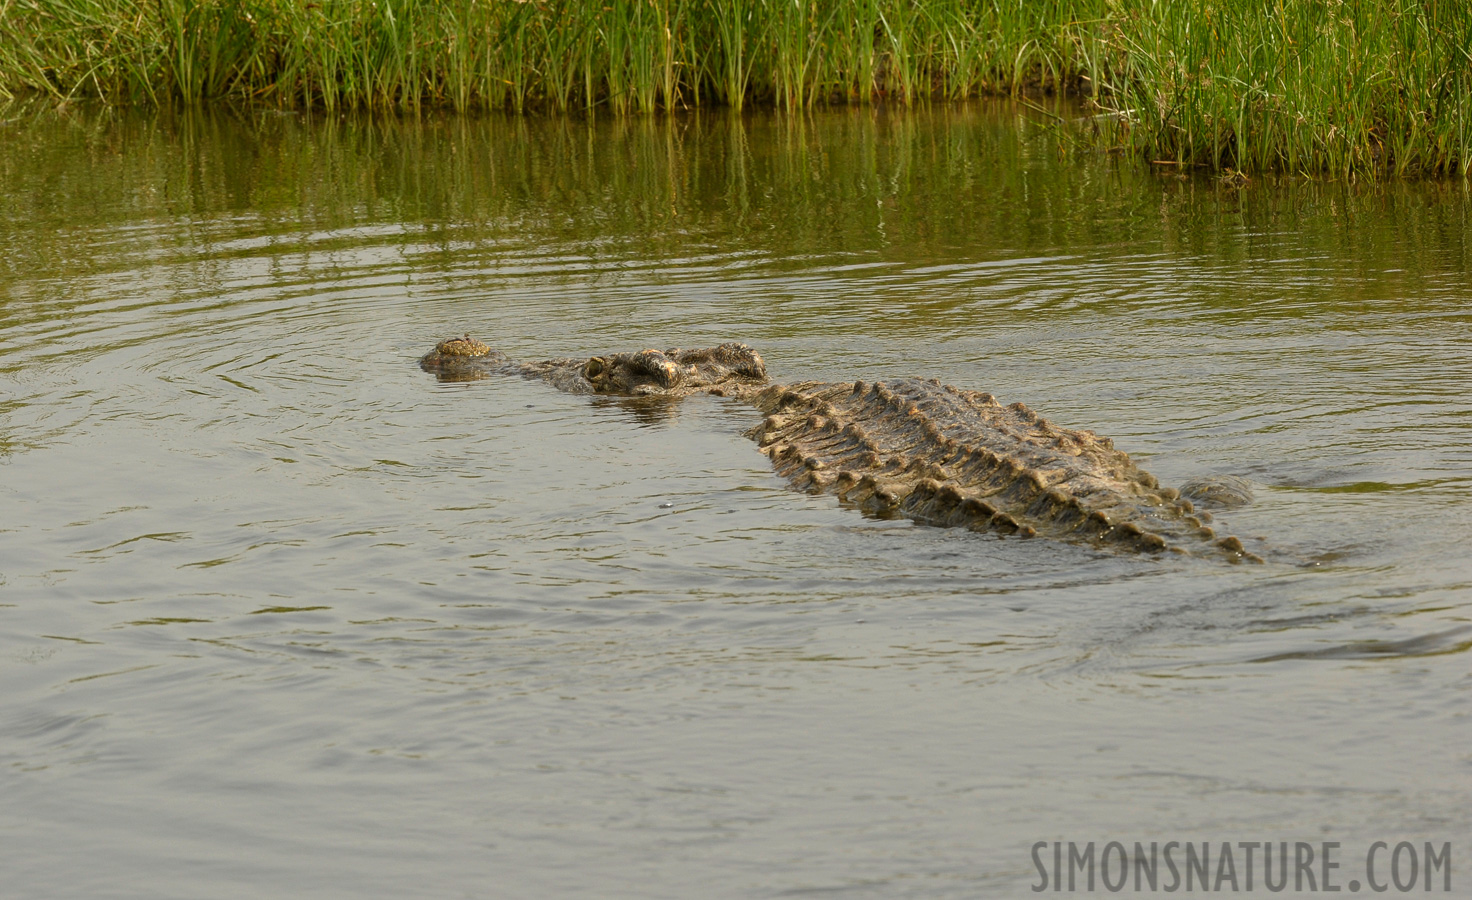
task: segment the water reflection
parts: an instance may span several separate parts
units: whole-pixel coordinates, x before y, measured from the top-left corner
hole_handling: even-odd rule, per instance
[[[28,225],[33,241],[9,240],[6,274],[104,272],[138,261],[129,251],[186,247],[196,251],[197,266],[269,252],[278,265],[291,263],[291,251],[359,251],[377,238],[394,247],[410,228],[416,254],[436,254],[447,271],[611,279],[656,270],[677,277],[752,267],[809,269],[813,260],[843,261],[870,281],[876,267],[958,283],[991,265],[1058,265],[1076,251],[1123,253],[1146,278],[1154,262],[1194,260],[1201,283],[1188,286],[1191,300],[1227,316],[1253,300],[1241,280],[1291,291],[1298,279],[1332,268],[1349,291],[1309,291],[1254,314],[1304,315],[1331,303],[1338,314],[1352,313],[1411,287],[1465,287],[1467,244],[1465,186],[1460,182],[1365,184],[1275,178],[1233,188],[1208,178],[1165,176],[1114,159],[1072,166],[1082,150],[1056,138],[1025,108],[967,105],[921,113],[845,110],[797,118],[703,114],[624,120],[484,118],[376,119],[193,110],[157,118],[116,112],[59,114],[37,105],[0,133],[4,220],[15,230]],[[907,310],[922,321],[955,313],[965,292],[950,291],[939,306]],[[1081,290],[1108,301],[1109,285],[1074,286]]]

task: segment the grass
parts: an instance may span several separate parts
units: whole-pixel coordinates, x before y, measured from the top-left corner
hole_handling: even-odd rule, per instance
[[[1120,137],[1125,144],[1149,157],[1251,171],[1273,170],[1341,173],[1468,173],[1472,159],[1472,5],[1446,0],[1262,0],[1257,3],[1162,4],[1150,15],[1136,15],[1126,23],[1112,22],[1100,41],[1110,106],[1129,113]]]
[[[0,93],[99,98],[111,104],[158,104],[228,98],[287,106],[415,111],[424,107],[583,110],[641,114],[711,105],[773,104],[794,112],[827,102],[915,102],[1027,91],[1068,91],[1086,96],[1095,114],[1080,124],[1104,146],[1175,164],[1250,171],[1328,172],[1341,175],[1459,173],[1472,171],[1472,5],[1460,0],[609,0],[0,0]]]

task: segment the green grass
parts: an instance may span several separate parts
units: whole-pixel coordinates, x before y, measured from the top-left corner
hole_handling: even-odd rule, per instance
[[[1262,0],[1256,3],[1230,2],[1161,5],[1150,14],[1110,23],[1100,48],[1108,93],[1105,103],[1128,114],[1129,127],[1117,130],[1124,144],[1153,158],[1254,171],[1380,173],[1468,172],[1472,159],[1472,4],[1449,0]]]
[[[1469,172],[1472,167],[1472,5],[1460,0],[607,0],[0,0],[0,96],[40,92],[64,99],[91,97],[115,104],[161,104],[227,98],[287,106],[413,111],[424,107],[586,110],[639,114],[712,105],[774,104],[793,112],[830,102],[915,102],[1037,90],[1078,92],[1092,105],[1082,125],[1104,146],[1179,165],[1353,175]]]

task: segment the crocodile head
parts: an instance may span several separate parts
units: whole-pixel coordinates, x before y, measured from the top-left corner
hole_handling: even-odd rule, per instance
[[[717,347],[693,350],[672,349],[661,351],[652,349],[590,358],[581,364],[576,375],[592,393],[635,396],[660,395],[680,396],[697,393],[722,393],[745,386],[761,385],[767,382],[766,366],[757,351],[741,343],[726,343]]]
[[[439,342],[434,349],[420,359],[420,366],[425,372],[434,372],[440,382],[454,382],[479,380],[504,371],[507,365],[507,356],[467,334],[462,337],[452,338]]]
[[[436,375],[440,381],[471,381],[497,374],[516,374],[545,380],[563,391],[633,397],[658,396],[678,398],[699,392],[735,396],[768,383],[765,365],[759,353],[747,345],[733,342],[702,349],[645,350],[582,359],[562,358],[512,365],[504,354],[467,335],[445,340],[420,359],[421,368]]]

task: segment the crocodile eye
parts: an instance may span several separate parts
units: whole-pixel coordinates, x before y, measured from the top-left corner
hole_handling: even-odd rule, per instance
[[[583,374],[586,379],[592,380],[604,371],[605,366],[602,358],[591,358],[585,366]]]

